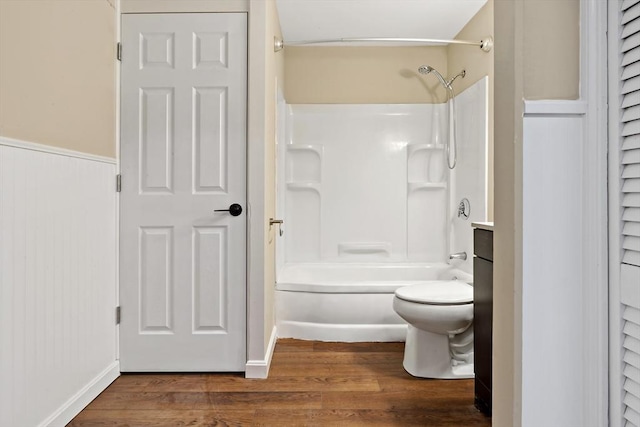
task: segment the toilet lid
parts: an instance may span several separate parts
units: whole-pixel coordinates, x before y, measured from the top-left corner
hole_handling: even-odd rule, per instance
[[[473,287],[467,283],[459,281],[431,281],[424,283],[402,287],[395,291],[395,295],[399,298],[406,301],[427,304],[442,305],[467,304],[473,302]]]

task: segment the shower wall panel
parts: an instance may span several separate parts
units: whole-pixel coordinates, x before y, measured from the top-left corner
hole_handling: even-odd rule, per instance
[[[462,270],[471,273],[473,266],[473,233],[470,222],[481,222],[487,220],[488,175],[487,171],[488,151],[488,78],[485,77],[455,97],[456,116],[457,142],[457,164],[450,174],[451,215],[450,230],[451,241],[450,252],[466,252],[468,256],[466,262],[452,261]],[[465,214],[458,213],[460,202],[464,199],[468,200],[469,208]]]
[[[288,108],[286,145],[279,155],[285,155],[285,176],[280,191],[284,191],[285,247],[286,262],[343,261],[443,261],[447,250],[447,172],[443,164],[442,133],[446,127],[446,105],[395,105],[292,105]]]

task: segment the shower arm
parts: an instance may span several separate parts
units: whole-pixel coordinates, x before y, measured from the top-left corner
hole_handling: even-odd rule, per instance
[[[466,75],[466,71],[464,68],[461,72],[451,78],[447,81],[446,82],[446,86],[449,86],[447,87],[452,88],[452,83],[459,77],[460,77],[464,78]]]
[[[440,44],[451,44],[468,45],[480,47],[485,52],[491,51],[493,46],[493,38],[489,36],[479,41],[460,40],[438,39],[416,38],[348,38],[326,39],[295,41],[287,41],[274,37],[274,51],[277,52],[281,50],[286,46],[297,46],[323,44],[343,43],[362,42],[407,43]]]

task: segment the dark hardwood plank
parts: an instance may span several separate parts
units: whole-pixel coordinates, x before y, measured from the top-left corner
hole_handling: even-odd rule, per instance
[[[312,415],[315,411],[313,410],[278,410],[260,409],[255,411],[253,426],[275,426],[282,427],[307,426],[311,425]]]
[[[316,409],[321,408],[321,402],[322,396],[320,392],[259,392],[255,393],[239,392],[214,392],[212,393],[205,393],[213,406],[218,409],[257,409],[261,408],[266,409]]]
[[[386,410],[409,409],[423,409],[428,410],[442,408],[443,406],[454,407],[463,407],[467,405],[473,408],[473,399],[468,396],[457,396],[435,391],[428,393],[418,393],[413,390],[404,390],[400,391],[362,392],[326,392],[322,393],[322,409],[365,409]]]
[[[406,409],[402,410],[329,410],[317,411],[311,414],[311,419],[309,425],[326,426],[435,426],[478,427],[491,425],[485,420],[477,421],[474,417],[470,417],[461,412],[456,412],[455,414],[443,412],[431,412],[418,409]]]
[[[130,409],[143,410],[154,410],[170,408],[177,410],[184,410],[195,409],[196,405],[203,406],[209,403],[209,397],[206,393],[192,392],[166,392],[162,393],[150,392],[135,392],[131,391],[123,392],[115,392],[105,391],[90,404],[90,409],[126,410]]]
[[[123,391],[175,392],[179,391],[190,392],[198,391],[203,392],[207,391],[207,385],[210,375],[202,374],[145,374],[123,374],[108,388],[111,390]],[[243,374],[230,374],[235,377],[241,378]]]
[[[277,376],[264,380],[230,379],[210,378],[207,387],[207,391],[226,392],[274,392],[293,391],[297,392],[306,391],[379,391],[380,389],[377,379],[365,376]]]
[[[403,374],[397,375],[382,375],[377,378],[381,391],[395,391],[399,390],[416,391],[420,391],[424,394],[435,393],[441,393],[443,389],[450,395],[473,397],[474,389],[474,383],[473,379],[465,380],[457,380],[453,381],[447,380],[440,380],[420,378],[416,378],[405,372]]]
[[[288,352],[309,351],[313,351],[315,341],[310,341],[291,339],[278,339],[276,345],[276,349],[274,353]]]
[[[298,411],[262,410],[256,410],[254,425],[261,426],[373,426],[435,426],[468,427],[490,427],[488,418],[478,417],[477,413],[469,410],[449,411],[434,411],[430,412],[419,409],[399,410],[350,410],[338,409]]]
[[[77,427],[127,426],[136,427],[200,426],[251,425],[254,421],[254,410],[200,410],[178,411],[168,409],[166,410],[126,410],[122,411],[110,410],[85,410],[72,421],[68,426]]]
[[[404,342],[387,342],[383,343],[377,342],[358,342],[354,343],[334,342],[313,342],[313,350],[316,351],[341,352],[355,353],[356,352],[390,352],[404,354]]]
[[[290,366],[294,364],[301,364],[306,365],[310,363],[347,364],[355,364],[360,365],[374,363],[402,363],[403,357],[402,353],[374,352],[356,352],[352,353],[346,352],[332,352],[326,351],[320,352],[314,351],[312,352],[299,352],[277,353],[273,356],[272,362],[281,363]]]

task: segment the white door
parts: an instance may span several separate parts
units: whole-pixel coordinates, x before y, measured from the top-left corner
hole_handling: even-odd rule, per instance
[[[609,101],[610,121],[609,179],[610,201],[610,363],[610,426],[640,427],[640,0],[609,0],[609,65],[610,97]]]
[[[244,371],[246,360],[246,140],[247,33],[246,14],[178,14],[122,15],[121,142],[120,303],[121,307],[120,352],[121,371]],[[243,212],[213,212],[220,209],[228,209],[233,204],[239,204]]]

